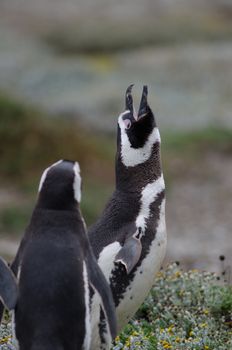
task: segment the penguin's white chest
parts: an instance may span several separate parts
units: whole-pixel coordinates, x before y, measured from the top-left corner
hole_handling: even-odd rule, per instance
[[[135,273],[134,277],[121,297],[119,304],[116,309],[118,324],[118,328],[119,330],[127,324],[129,320],[134,314],[147,296],[154,282],[156,274],[160,268],[165,255],[167,240],[165,218],[165,200],[164,198],[160,206],[160,211],[159,220],[157,225],[155,238],[152,242],[148,253]],[[108,282],[115,267],[114,260],[121,247],[118,242],[114,242],[103,249],[100,255],[98,262]],[[139,222],[145,222],[145,218],[140,217]],[[94,312],[98,320],[99,317],[98,312]]]
[[[134,314],[147,296],[155,280],[156,274],[159,270],[165,255],[166,249],[167,240],[165,220],[165,200],[163,200],[160,209],[160,215],[155,238],[151,244],[149,252],[143,260],[139,267],[136,271],[133,279],[122,296],[122,297],[116,310],[118,321],[118,330],[122,329],[128,322],[129,320]]]

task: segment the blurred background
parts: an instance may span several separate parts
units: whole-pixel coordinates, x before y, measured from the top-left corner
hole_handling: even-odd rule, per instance
[[[156,115],[162,138],[162,157],[167,189],[167,211],[168,249],[166,261],[178,260],[187,268],[197,268],[215,271],[221,268],[218,259],[219,255],[226,255],[225,266],[231,265],[232,253],[232,167],[232,0],[119,0],[0,0],[0,254],[12,260],[29,219],[36,200],[38,182],[44,168],[61,158],[75,159],[80,162],[83,180],[83,213],[88,224],[94,222],[104,206],[114,186],[114,163],[117,117],[124,109],[124,93],[129,83],[135,83],[135,99],[138,103],[143,83],[149,85],[149,101]]]

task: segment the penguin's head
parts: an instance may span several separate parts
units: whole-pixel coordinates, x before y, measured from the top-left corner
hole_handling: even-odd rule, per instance
[[[131,93],[133,85],[131,85],[126,89],[125,104],[125,111],[118,117],[118,133],[117,144],[118,148],[117,155],[119,161],[126,167],[133,167],[143,163],[150,159],[153,151],[158,154],[159,152],[160,136],[153,113],[147,101],[148,88],[145,85],[143,88],[141,100],[138,113],[136,113],[133,103],[133,99]]]
[[[78,163],[73,161],[65,160],[60,160],[44,170],[40,180],[38,192],[39,192],[37,207],[56,210],[71,210],[76,209],[79,204],[81,200],[81,183],[80,168]]]
[[[133,84],[128,87],[126,91],[125,102],[125,111],[119,116],[118,120],[118,124],[120,131],[118,137],[118,142],[123,143],[125,140],[125,135],[128,140],[132,149],[141,148],[147,143],[149,137],[156,125],[155,119],[153,113],[148,104],[147,99],[148,90],[147,85],[143,86],[143,90],[139,110],[137,114],[133,104],[132,91]]]

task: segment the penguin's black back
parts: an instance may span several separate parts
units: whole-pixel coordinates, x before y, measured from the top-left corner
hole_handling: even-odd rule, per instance
[[[15,315],[16,325],[16,336],[20,344],[20,350],[60,349],[71,350],[81,349],[84,340],[85,332],[85,292],[83,278],[83,261],[86,249],[86,239],[83,238],[85,234],[82,221],[75,216],[72,212],[63,212],[61,216],[56,211],[50,210],[40,210],[36,209],[33,215],[31,223],[28,229],[29,235],[33,235],[33,239],[29,238],[26,246],[24,250],[19,281],[19,297]]]

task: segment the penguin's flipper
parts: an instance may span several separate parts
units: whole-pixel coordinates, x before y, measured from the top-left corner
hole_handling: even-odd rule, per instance
[[[111,290],[106,280],[104,275],[101,270],[93,254],[94,253],[89,253],[88,256],[87,262],[87,266],[90,283],[94,290],[96,290],[99,294],[102,300],[102,304],[109,326],[112,338],[113,339],[116,337],[117,333],[117,325],[115,307],[112,295]]]
[[[11,310],[15,308],[17,301],[18,293],[18,289],[16,279],[13,273],[10,268],[5,261],[1,258],[0,259],[0,298],[2,301],[5,307],[9,310]]]
[[[123,264],[125,267],[128,275],[130,273],[139,260],[141,255],[142,247],[141,240],[133,236],[126,239],[126,240],[123,246],[116,256],[115,258],[115,262],[119,262]]]

